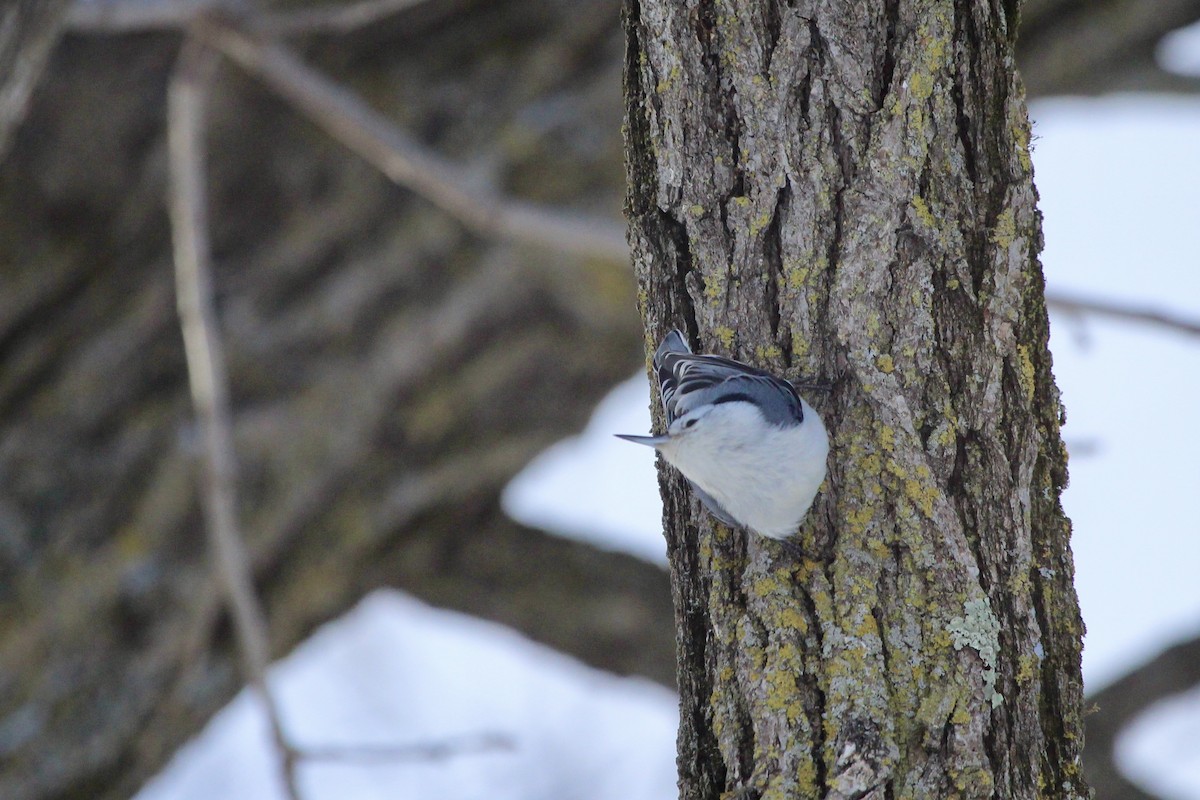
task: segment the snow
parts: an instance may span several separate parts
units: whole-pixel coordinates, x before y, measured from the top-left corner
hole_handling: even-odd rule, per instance
[[[511,736],[515,750],[468,754],[429,763],[311,765],[302,772],[306,800],[390,797],[489,798],[674,798],[675,697],[644,681],[606,676],[493,624],[434,609],[394,593],[378,593],[323,629],[274,668],[272,679],[284,699],[288,729],[304,744],[419,742],[483,732]],[[1073,521],[1077,585],[1088,629],[1084,666],[1087,685],[1099,688],[1176,640],[1200,634],[1200,547],[1194,503],[1200,487],[1200,429],[1194,423],[1200,386],[1200,341],[1141,324],[1054,316],[1052,324],[1055,370],[1070,417],[1064,433],[1074,454],[1064,503]],[[1119,97],[1102,100],[1041,102],[1035,106],[1035,166],[1045,224],[1045,267],[1050,289],[1171,310],[1200,318],[1200,157],[1200,102],[1162,98]],[[611,433],[649,430],[648,389],[639,375],[613,391],[584,433],[551,449],[511,485],[505,504],[518,518],[662,564],[664,557],[653,453],[612,439]],[[267,738],[251,697],[243,693],[140,794],[138,800],[280,798]],[[1165,797],[1200,800],[1200,692],[1156,706],[1121,741],[1121,762]]]
[[[504,508],[511,516],[531,526],[567,533],[597,546],[629,552],[651,562],[666,565],[666,555],[661,523],[662,511],[653,452],[615,438],[614,433],[648,434],[651,425],[649,383],[642,372],[616,387],[598,406],[586,429],[578,436],[568,438],[546,450],[512,481],[504,494]]]
[[[1168,34],[1163,39],[1158,46],[1157,60],[1165,70],[1186,76],[1200,76],[1200,21]]]
[[[412,759],[313,763],[301,767],[300,784],[305,800],[392,800],[399,798],[518,800],[587,798],[591,800],[658,800],[675,794],[674,744],[678,702],[673,693],[644,679],[617,677],[585,666],[501,626],[423,604],[396,591],[376,591],[339,620],[325,626],[272,669],[270,681],[282,707],[287,733],[302,748],[446,743],[505,744],[487,749],[472,748],[446,760]],[[258,698],[244,690],[137,796],[138,800],[283,800],[277,763]]]
[[[1195,688],[1176,697],[1154,704],[1140,716],[1120,735],[1116,744],[1116,756],[1119,767],[1129,778],[1162,798],[1196,798],[1200,792],[1200,758],[1197,753],[1200,736],[1200,688]]]

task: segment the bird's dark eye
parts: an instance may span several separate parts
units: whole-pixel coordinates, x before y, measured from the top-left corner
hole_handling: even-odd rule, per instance
[[[696,423],[696,419],[691,419],[686,422],[684,426],[685,428],[689,428],[693,427]]]

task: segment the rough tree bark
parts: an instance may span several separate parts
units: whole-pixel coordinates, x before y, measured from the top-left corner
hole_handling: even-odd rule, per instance
[[[877,4],[626,0],[626,119],[630,236],[650,343],[672,325],[687,329],[694,345],[833,386],[810,397],[824,415],[833,441],[828,480],[798,539],[808,557],[798,560],[773,543],[713,524],[674,474],[663,473],[681,691],[679,750],[682,798],[714,798],[735,790],[752,797],[1086,797],[1079,762],[1082,734],[1081,633],[1067,523],[1058,501],[1067,474],[1059,430],[1062,411],[1051,373],[1039,252],[1041,236],[1029,155],[1029,122],[1012,59],[1016,4],[906,0]]]

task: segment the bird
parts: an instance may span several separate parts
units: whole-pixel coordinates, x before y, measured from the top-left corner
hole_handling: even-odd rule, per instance
[[[699,500],[718,520],[734,528],[745,528],[767,538],[784,541],[795,534],[825,478],[829,439],[821,418],[788,381],[756,367],[716,355],[693,353],[679,329],[665,335],[652,360],[667,422],[666,434],[646,436],[615,434],[623,440],[652,447],[687,479]]]

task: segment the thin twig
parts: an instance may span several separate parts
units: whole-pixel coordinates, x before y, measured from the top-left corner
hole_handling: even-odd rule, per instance
[[[315,7],[265,13],[254,25],[255,30],[267,35],[290,36],[313,33],[332,34],[345,34],[372,24],[423,3],[428,0],[361,0],[352,3],[320,5]]]
[[[168,100],[169,202],[175,256],[176,290],[193,404],[202,432],[205,462],[203,496],[209,546],[220,585],[226,596],[246,676],[266,710],[273,738],[280,751],[285,788],[290,800],[299,800],[294,751],[287,741],[277,703],[266,682],[270,657],[267,624],[254,590],[250,559],[238,530],[236,507],[236,468],[225,361],[213,308],[205,176],[206,154],[204,139],[206,102],[218,55],[196,41],[186,40],[171,80]]]
[[[202,13],[220,10],[254,12],[245,19],[257,32],[273,36],[292,36],[308,34],[345,34],[368,26],[427,1],[423,0],[360,0],[350,3],[330,3],[313,7],[284,10],[255,10],[243,0],[75,0],[70,10],[67,22],[73,29],[114,33],[186,28]]]
[[[405,760],[443,760],[460,755],[499,751],[512,751],[516,746],[510,737],[494,733],[485,733],[471,736],[463,736],[445,740],[404,745],[334,745],[318,747],[304,747],[297,750],[298,757],[305,761],[372,762],[387,762]]]
[[[350,90],[304,63],[284,45],[254,35],[228,20],[206,19],[197,29],[205,41],[277,92],[332,136],[374,165],[395,183],[409,188],[481,234],[501,238],[534,243],[569,253],[627,262],[628,252],[623,226],[616,222],[586,217],[512,199],[468,178],[460,168],[414,141]]]
[[[1200,336],[1200,321],[1189,319],[1151,308],[1131,306],[1106,300],[1080,298],[1049,291],[1046,294],[1046,304],[1050,310],[1069,314],[1102,316],[1161,327],[1193,336]]]
[[[169,29],[185,29],[201,14],[230,4],[225,0],[77,0],[68,12],[67,25],[76,30],[121,33]]]

